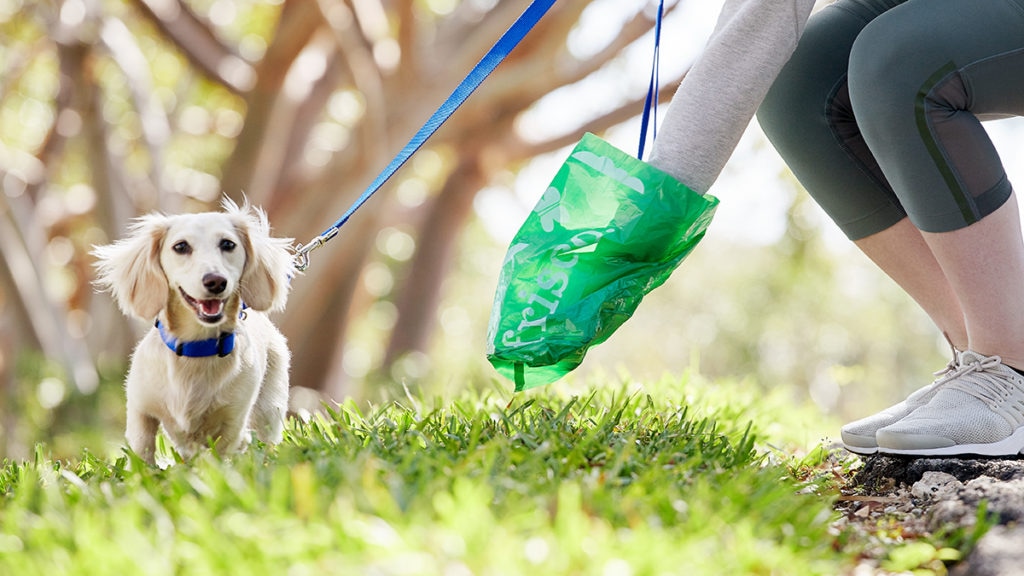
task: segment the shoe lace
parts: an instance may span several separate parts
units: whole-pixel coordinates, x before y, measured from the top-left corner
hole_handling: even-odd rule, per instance
[[[986,403],[991,409],[1016,425],[1024,422],[1024,391],[1021,383],[1014,382],[1011,376],[1003,371],[993,370],[1003,364],[1000,356],[990,356],[966,363],[946,376],[944,386],[964,392]]]
[[[947,332],[942,333],[950,347],[951,351],[951,358],[945,367],[933,373],[937,380],[943,380],[945,376],[957,370],[960,366],[960,356],[961,352],[956,348]]]
[[[954,356],[947,364],[944,368],[934,372],[933,373],[937,380],[942,380],[946,376],[955,371],[960,367],[959,360],[958,356]]]

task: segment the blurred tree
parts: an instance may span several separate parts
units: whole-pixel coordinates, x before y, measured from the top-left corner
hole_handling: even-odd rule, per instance
[[[2,226],[3,358],[14,358],[20,349],[39,349],[62,364],[82,392],[96,386],[95,359],[122,359],[135,339],[107,298],[91,298],[89,247],[119,237],[129,218],[154,209],[177,211],[214,208],[222,193],[266,207],[277,232],[304,241],[331,224],[527,5],[527,1],[361,0],[108,0],[0,0],[0,165]],[[355,392],[339,369],[352,316],[364,314],[374,298],[393,299],[394,323],[377,372],[383,374],[409,354],[425,351],[433,330],[442,285],[476,193],[499,173],[540,154],[572,144],[584,130],[598,132],[637,115],[643,95],[638,93],[559,135],[536,142],[517,132],[516,120],[547,93],[582,81],[608,65],[652,28],[648,3],[641,3],[605,46],[582,57],[571,51],[567,40],[592,1],[560,2],[425,148],[419,160],[359,213],[328,248],[316,254],[309,272],[294,282],[292,303],[280,322],[294,349],[293,383],[338,397]],[[382,263],[397,282],[368,293],[363,270]],[[680,78],[666,79],[666,97]]]

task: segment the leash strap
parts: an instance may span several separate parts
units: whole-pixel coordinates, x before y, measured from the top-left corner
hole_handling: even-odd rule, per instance
[[[508,55],[547,12],[556,0],[533,0],[523,13],[499,39],[397,155],[384,169],[345,213],[329,228],[306,244],[296,247],[296,269],[305,270],[309,264],[309,253],[334,237],[355,211],[359,209],[436,131],[479,86],[483,81]]]
[[[641,130],[637,158],[643,161],[647,135],[649,125],[652,133],[652,141],[656,139],[657,127],[657,108],[658,92],[660,83],[659,74],[660,48],[660,41],[664,8],[664,0],[659,0],[654,31],[654,37],[655,43],[654,48],[652,68],[647,97],[646,98],[641,123]]]

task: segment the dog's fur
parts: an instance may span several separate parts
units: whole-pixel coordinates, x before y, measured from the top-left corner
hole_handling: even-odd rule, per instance
[[[184,342],[217,338],[222,332],[235,332],[235,349],[225,357],[182,358],[169,349],[154,326],[137,345],[126,380],[127,412],[126,438],[130,448],[149,462],[154,462],[156,433],[160,424],[180,455],[188,459],[212,440],[221,454],[245,450],[253,431],[262,442],[273,444],[281,441],[288,400],[288,375],[290,356],[284,337],[263,313],[283,309],[294,268],[289,239],[271,237],[266,215],[262,210],[224,200],[224,211],[170,216],[153,214],[136,219],[125,239],[95,249],[98,287],[110,291],[123,312],[150,322],[159,321],[172,336]]]

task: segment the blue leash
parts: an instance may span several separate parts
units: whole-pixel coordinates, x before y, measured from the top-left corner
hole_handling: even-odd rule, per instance
[[[296,269],[305,270],[309,265],[309,253],[334,237],[355,211],[361,207],[434,133],[479,86],[488,75],[495,69],[547,12],[556,0],[534,0],[530,5],[476,65],[391,162],[384,169],[345,213],[329,228],[306,244],[296,247]]]
[[[664,8],[664,0],[659,0],[654,33],[655,43],[653,57],[652,70],[641,122],[641,130],[637,158],[643,160],[648,128],[649,124],[652,132],[652,141],[656,139],[657,127],[657,103],[660,81],[659,77],[660,41]]]

